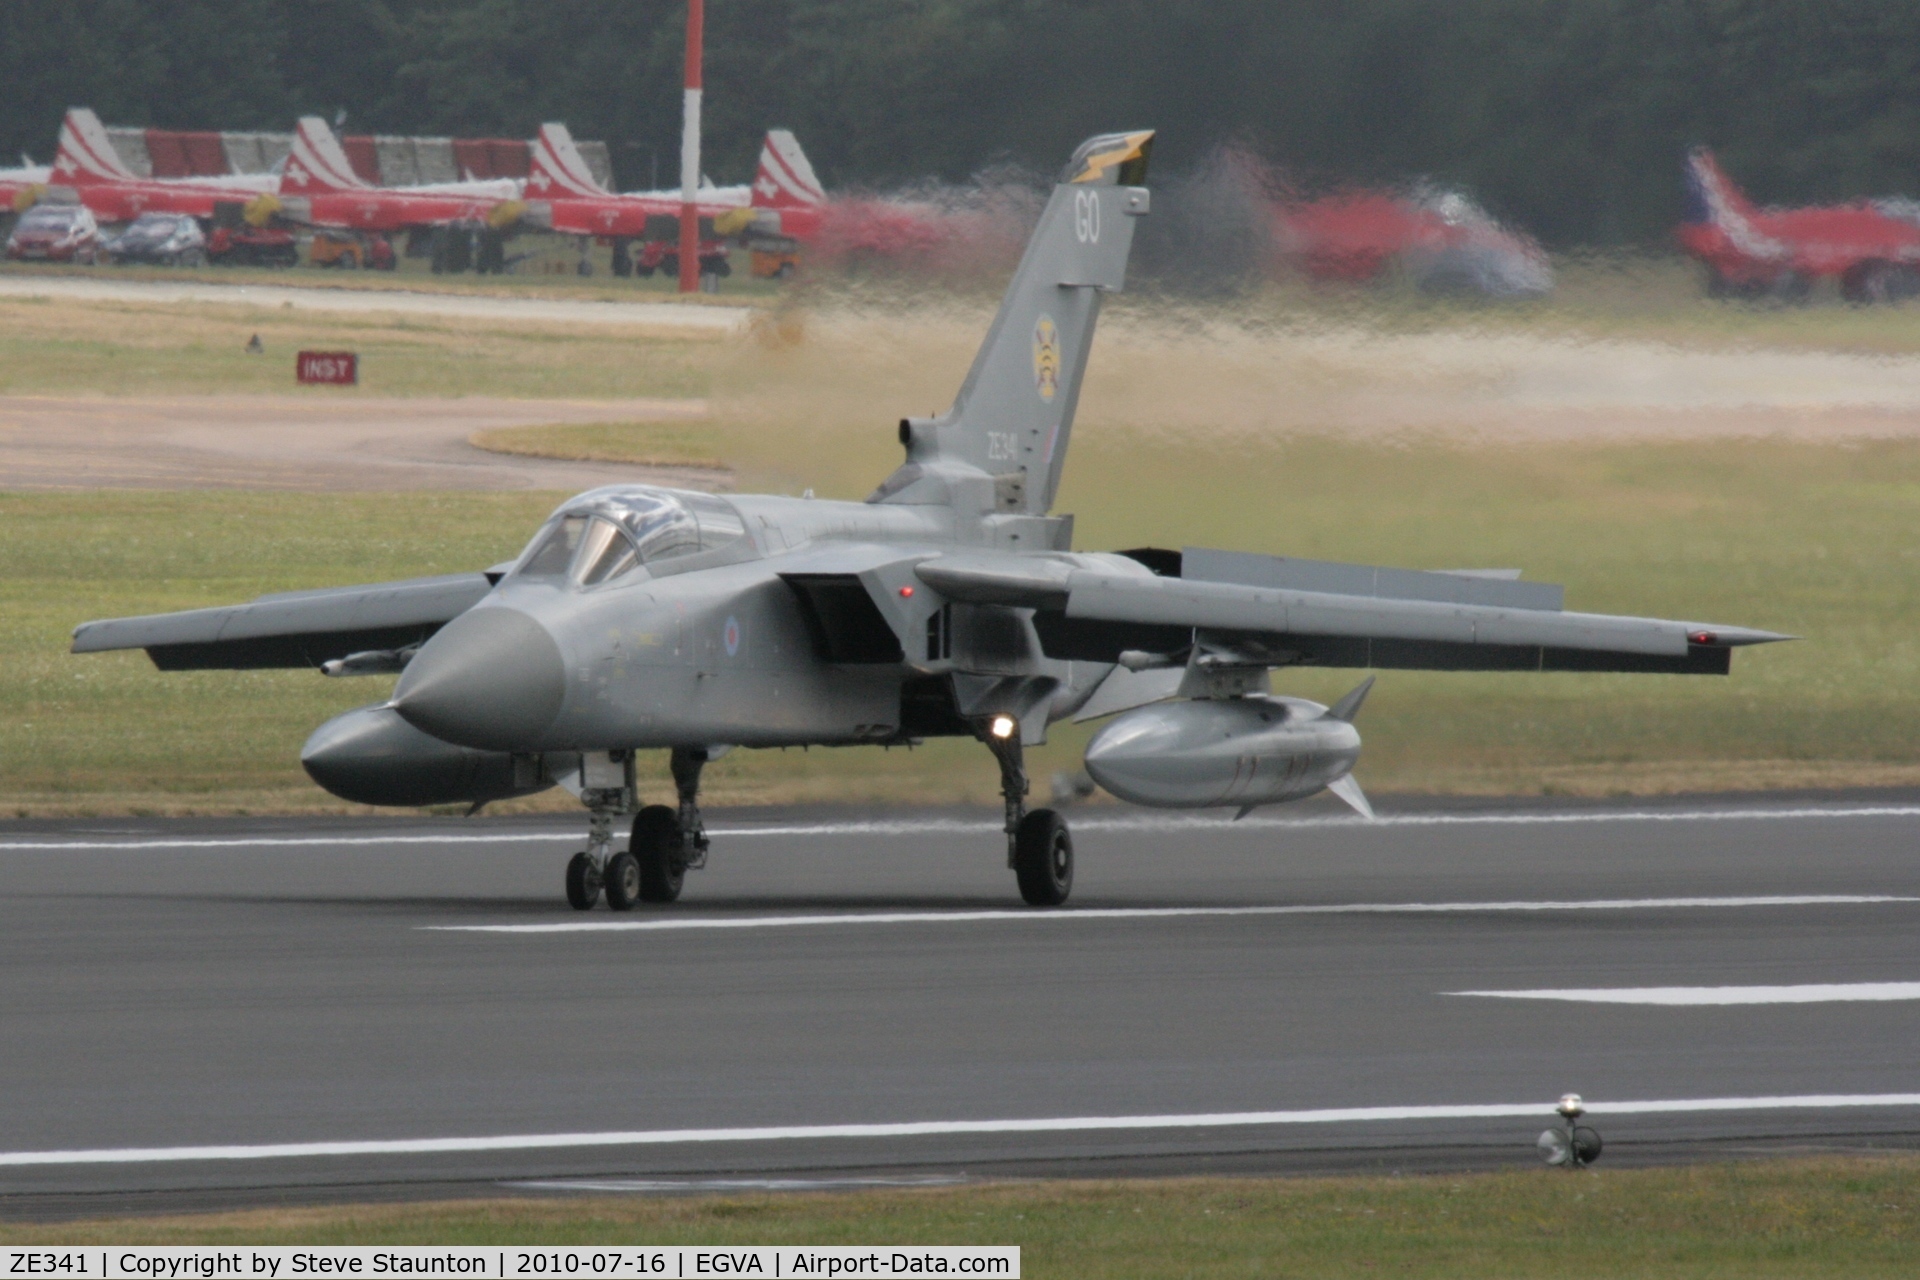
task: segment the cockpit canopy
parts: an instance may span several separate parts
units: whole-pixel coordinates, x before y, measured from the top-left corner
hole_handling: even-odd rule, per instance
[[[513,576],[522,579],[564,579],[578,586],[596,586],[677,558],[723,549],[742,541],[747,534],[742,519],[728,502],[705,493],[636,486],[614,486],[583,493],[562,506],[530,543]]]

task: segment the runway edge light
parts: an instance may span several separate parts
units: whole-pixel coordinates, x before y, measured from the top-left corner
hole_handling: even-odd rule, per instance
[[[1589,1126],[1580,1125],[1576,1122],[1585,1112],[1583,1099],[1576,1093],[1563,1094],[1554,1110],[1563,1120],[1562,1126],[1549,1128],[1541,1133],[1536,1141],[1536,1147],[1545,1163],[1550,1166],[1571,1169],[1583,1168],[1598,1159],[1602,1150],[1601,1136]]]

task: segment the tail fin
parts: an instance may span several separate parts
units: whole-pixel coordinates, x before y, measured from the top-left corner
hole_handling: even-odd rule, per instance
[[[597,180],[576,146],[566,125],[552,122],[542,125],[532,147],[526,189],[527,197],[537,199],[560,199],[580,197],[602,197],[611,194]]]
[[[787,209],[815,208],[826,203],[826,195],[809,161],[793,133],[784,129],[773,129],[766,134],[753,185],[751,203],[754,208]]]
[[[52,167],[53,181],[65,184],[78,185],[142,181],[119,156],[98,116],[89,108],[70,108],[63,121],[58,138],[58,149]]]
[[[358,176],[330,126],[319,116],[306,116],[299,119],[293,139],[291,152],[281,173],[280,193],[302,195],[362,191],[371,189],[369,184]]]
[[[1053,189],[987,335],[951,409],[938,419],[901,422],[910,461],[897,478],[910,483],[909,471],[929,463],[963,463],[993,477],[996,511],[1043,516],[1050,509],[1058,486],[1102,293],[1123,287],[1136,216],[1148,213],[1150,200],[1144,185],[1153,131],[1100,135],[1082,144]],[[910,502],[909,484],[888,481],[880,491]]]
[[[1724,233],[1732,244],[1742,252],[1761,257],[1771,256],[1784,251],[1779,243],[1759,230],[1753,220],[1757,210],[1739,188],[1723,171],[1709,148],[1702,146],[1690,149],[1686,157],[1687,204],[1685,220],[1692,223],[1712,225]]]

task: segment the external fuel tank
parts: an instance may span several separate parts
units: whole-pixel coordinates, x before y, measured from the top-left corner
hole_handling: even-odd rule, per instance
[[[1358,758],[1362,741],[1355,726],[1320,704],[1299,698],[1255,695],[1239,697],[1159,703],[1127,712],[1101,728],[1084,753],[1087,772],[1099,785],[1121,799],[1146,806],[1180,809],[1270,804],[1307,797],[1347,777]]]

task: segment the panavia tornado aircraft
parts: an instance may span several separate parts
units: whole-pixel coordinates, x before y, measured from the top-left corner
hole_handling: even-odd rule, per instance
[[[1330,790],[1368,812],[1351,772],[1361,744],[1352,723],[1371,679],[1331,707],[1268,693],[1270,668],[1295,665],[1470,670],[1726,673],[1732,647],[1786,638],[1744,627],[1563,612],[1560,587],[1518,582],[1511,573],[1417,572],[1207,550],[1073,552],[1071,516],[1050,516],[1102,295],[1122,286],[1136,219],[1148,213],[1149,132],[1097,136],[1080,146],[1053,191],[973,366],[947,414],[899,422],[905,461],[862,503],[697,493],[626,484],[592,490],[562,504],[515,561],[473,574],[269,596],[239,606],[82,624],[74,652],[144,648],[161,670],[316,666],[330,675],[399,672],[391,699],[340,716],[317,729],[302,751],[308,773],[334,794],[365,804],[482,803],[563,783],[590,811],[588,845],[566,866],[566,895],[575,908],[673,900],[709,851],[698,803],[702,766],[730,748],[909,743],[938,735],[977,737],[1000,764],[1009,861],[1027,903],[1057,906],[1072,888],[1074,845],[1057,811],[1027,808],[1023,748],[1043,741],[1050,721],[1115,715],[1086,750],[1091,777],[1121,798],[1156,807],[1246,809]],[[677,804],[638,807],[637,751],[668,748]],[[630,843],[614,853],[613,822],[632,814]]]

